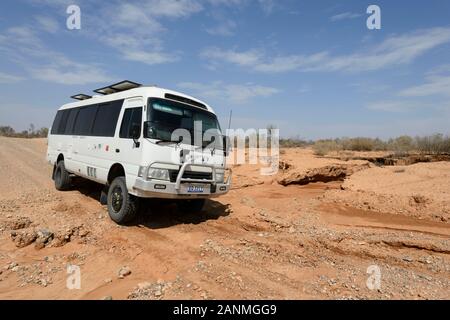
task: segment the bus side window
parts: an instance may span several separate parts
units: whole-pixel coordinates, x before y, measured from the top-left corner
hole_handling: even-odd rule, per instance
[[[142,115],[142,107],[135,107],[137,108],[132,108],[126,109],[123,117],[120,131],[119,136],[121,138],[125,138],[130,139],[132,138],[131,133],[131,131],[134,125],[138,125],[141,131]]]
[[[62,113],[59,125],[58,124],[58,128],[56,128],[56,134],[61,135],[63,135],[64,134],[67,122],[70,113],[70,109],[66,110],[63,110]]]

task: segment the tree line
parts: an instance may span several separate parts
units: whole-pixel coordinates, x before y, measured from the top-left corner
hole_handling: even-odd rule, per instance
[[[21,132],[16,132],[15,129],[10,126],[0,126],[0,136],[10,137],[27,138],[46,138],[48,134],[49,129],[45,127],[39,128],[41,129],[36,129],[34,124],[30,124],[27,130],[19,131]]]

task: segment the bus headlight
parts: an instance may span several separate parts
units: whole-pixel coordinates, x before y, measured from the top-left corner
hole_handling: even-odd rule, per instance
[[[169,176],[169,172],[168,169],[150,168],[149,167],[148,174],[148,178],[152,179],[165,180],[169,181],[170,180]]]
[[[217,183],[224,183],[224,172],[216,172],[215,174],[215,178]]]

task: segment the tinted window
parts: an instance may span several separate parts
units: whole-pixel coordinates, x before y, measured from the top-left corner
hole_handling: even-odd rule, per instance
[[[60,124],[58,130],[58,134],[64,134],[66,127],[68,118],[71,110],[70,109],[68,110],[64,110],[62,116]]]
[[[118,118],[120,113],[123,102],[123,99],[118,101],[114,101],[109,103],[101,104],[99,105],[92,132],[92,135],[96,136],[113,137],[115,132],[116,127]]]
[[[75,122],[73,134],[78,135],[83,135],[87,136],[92,135],[91,132],[92,127],[97,110],[97,105],[93,105],[91,106],[83,107],[79,109],[78,115]]]
[[[61,122],[61,118],[62,118],[63,111],[58,111],[55,117],[54,121],[52,125],[51,132],[51,134],[58,134],[58,129]]]
[[[75,109],[71,109],[67,119],[67,122],[65,127],[64,134],[69,135],[73,134],[73,130],[75,121],[79,111],[79,108],[73,108]]]
[[[126,109],[123,118],[120,131],[120,138],[131,138],[131,130],[135,124],[139,126],[139,131],[141,130],[142,114],[142,107],[136,107],[138,108],[134,108]]]

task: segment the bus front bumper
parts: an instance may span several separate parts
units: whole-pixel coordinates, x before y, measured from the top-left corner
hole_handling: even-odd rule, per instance
[[[231,169],[229,169],[229,174],[227,179],[223,183],[215,182],[215,168],[210,165],[199,165],[203,167],[211,168],[213,173],[212,180],[183,178],[184,171],[189,164],[186,163],[181,166],[175,182],[165,181],[166,180],[146,179],[141,177],[137,179],[133,187],[133,192],[137,197],[156,198],[179,199],[212,198],[225,194],[230,190],[231,184]]]

